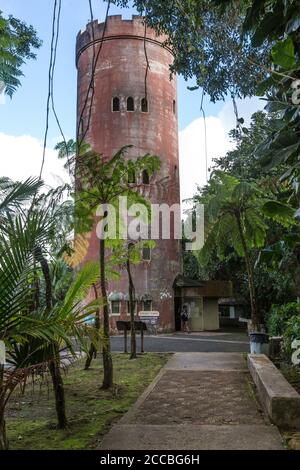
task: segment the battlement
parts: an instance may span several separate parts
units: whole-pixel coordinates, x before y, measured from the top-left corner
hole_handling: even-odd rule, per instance
[[[87,24],[85,29],[83,29],[77,34],[76,49],[76,57],[78,57],[84,49],[93,43],[93,37],[95,42],[99,42],[103,39],[111,39],[115,37],[142,38],[144,39],[145,33],[144,17],[137,15],[132,15],[132,19],[123,19],[122,15],[112,15],[107,17],[105,32],[104,31],[105,23],[95,20]],[[157,35],[154,29],[147,27],[146,40],[154,41],[162,45],[167,41],[167,36]]]

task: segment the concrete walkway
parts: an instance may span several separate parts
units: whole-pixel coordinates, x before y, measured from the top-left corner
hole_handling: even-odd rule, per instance
[[[271,450],[284,449],[278,429],[270,423],[257,402],[252,382],[243,355],[238,353],[175,353],[152,383],[129,411],[104,437],[100,449],[105,450],[206,450],[228,449]]]

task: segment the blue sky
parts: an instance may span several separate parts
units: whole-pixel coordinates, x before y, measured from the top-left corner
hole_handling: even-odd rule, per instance
[[[34,26],[43,42],[43,46],[38,52],[37,61],[30,61],[23,69],[25,76],[22,80],[22,87],[15,95],[12,101],[6,99],[6,106],[0,108],[0,125],[3,132],[15,134],[26,133],[41,137],[44,130],[45,106],[47,91],[47,71],[49,59],[51,34],[51,19],[53,4],[53,0],[1,0],[1,8],[5,14],[10,13]],[[77,33],[89,20],[88,0],[63,0],[60,40],[59,44],[55,83],[55,97],[56,105],[66,133],[70,136],[74,135],[75,123],[76,88],[76,70],[74,60],[75,41]],[[200,91],[192,92],[188,91],[186,82],[179,77],[179,94],[180,128],[184,127],[200,115],[199,109],[201,96]],[[101,0],[94,0],[94,15],[103,21],[107,5]],[[132,9],[122,9],[112,6],[109,14],[122,13],[124,17],[129,18],[136,12]],[[206,100],[206,111],[210,114],[215,114],[222,108],[222,102],[215,105]],[[57,136],[57,130],[53,121],[50,130],[50,138]]]
[[[15,179],[24,179],[31,172],[38,172],[37,168],[45,126],[47,86],[52,20],[53,0],[1,0],[1,9],[5,15],[11,14],[33,25],[43,42],[41,49],[37,52],[37,60],[28,62],[23,68],[22,86],[15,94],[12,100],[6,98],[4,105],[0,105],[0,173]],[[76,87],[75,42],[78,31],[84,27],[89,20],[88,0],[62,0],[61,28],[55,78],[55,101],[57,110],[65,135],[69,138],[74,137],[76,117]],[[205,184],[204,125],[200,109],[201,91],[188,91],[186,82],[179,76],[178,85],[181,174],[182,198],[191,196],[196,184]],[[235,124],[231,102],[212,104],[207,96],[203,102],[207,117],[208,139],[208,160],[225,153],[231,147],[227,134]],[[66,179],[57,167],[56,155],[53,151],[54,146],[61,138],[53,116],[50,121],[46,173],[59,174],[61,178]],[[240,115],[249,122],[250,116],[260,105],[256,99],[239,102]],[[107,4],[101,0],[93,0],[94,16],[103,22]],[[124,18],[130,18],[135,11],[131,9],[122,9],[112,6],[109,14],[122,14]]]

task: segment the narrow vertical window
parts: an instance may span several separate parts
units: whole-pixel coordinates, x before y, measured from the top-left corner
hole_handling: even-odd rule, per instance
[[[142,98],[141,103],[141,111],[145,113],[149,112],[148,111],[148,100],[146,98]]]
[[[147,185],[150,184],[150,180],[148,171],[147,170],[143,170],[142,175],[142,183]]]
[[[118,301],[112,301],[111,304],[111,313],[114,314],[120,314],[120,302]]]
[[[118,97],[114,97],[113,100],[113,104],[112,109],[113,107],[113,112],[117,112],[120,111],[120,99]]]
[[[142,259],[145,261],[151,261],[151,248],[147,247],[143,247],[142,250]]]
[[[133,111],[135,110],[134,105],[134,99],[132,97],[128,97],[127,100],[127,111]]]
[[[173,100],[173,113],[176,114],[176,102],[177,101]]]

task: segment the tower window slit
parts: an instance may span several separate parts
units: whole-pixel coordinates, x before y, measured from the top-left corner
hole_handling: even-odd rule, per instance
[[[142,250],[142,257],[143,261],[151,261],[151,248],[149,247],[143,247]]]
[[[136,176],[134,170],[132,170],[130,169],[128,173],[128,183],[131,184],[135,184],[136,182]]]
[[[120,99],[118,97],[114,97],[113,100],[113,112],[117,112],[120,111]]]
[[[150,180],[148,171],[147,170],[143,170],[142,175],[142,183],[148,185],[150,184]]]
[[[127,111],[133,111],[135,110],[134,103],[134,99],[132,97],[128,97],[127,100]]]
[[[145,113],[149,112],[148,111],[148,100],[146,98],[142,98],[141,103],[141,111]]]

